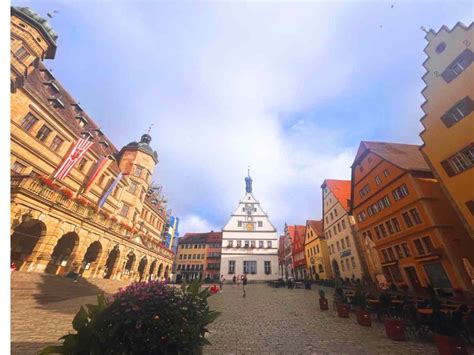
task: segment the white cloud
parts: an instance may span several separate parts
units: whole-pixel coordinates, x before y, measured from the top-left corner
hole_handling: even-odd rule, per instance
[[[203,232],[216,231],[220,231],[222,227],[217,227],[213,225],[205,219],[195,214],[189,214],[180,218],[178,229],[182,237],[186,233],[191,232],[189,233],[196,232],[196,233]]]

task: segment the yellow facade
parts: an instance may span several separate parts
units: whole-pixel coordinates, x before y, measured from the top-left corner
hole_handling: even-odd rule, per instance
[[[473,186],[474,176],[474,106],[474,72],[473,57],[474,27],[472,23],[468,28],[458,23],[452,30],[442,27],[439,32],[429,31],[426,36],[428,44],[425,50],[428,57],[424,65],[427,71],[423,77],[426,87],[422,92],[426,100],[422,107],[426,115],[421,119],[424,129],[420,135],[424,143],[421,150],[425,158],[434,172],[451,204],[455,209],[472,238],[474,238],[474,190]]]
[[[53,31],[43,28],[44,22],[38,20],[38,15],[21,8],[13,8],[11,20],[12,35],[11,60],[11,157],[11,257],[18,270],[64,274],[70,271],[80,272],[84,277],[100,277],[131,280],[166,277],[171,270],[174,253],[162,246],[162,236],[166,221],[165,209],[157,201],[157,196],[150,188],[152,171],[157,163],[157,157],[148,144],[151,137],[145,134],[139,143],[133,142],[118,151],[98,127],[42,64],[43,58],[54,58],[55,47]],[[52,179],[55,171],[79,139],[86,136],[94,142],[81,161],[76,164],[65,179],[60,181]],[[85,185],[96,164],[102,158],[106,158],[106,163],[89,191],[84,192]],[[124,175],[101,209],[97,208],[100,200],[120,172]]]
[[[322,221],[307,221],[306,228],[305,245],[305,254],[307,274],[312,280],[326,280],[332,278],[328,249],[326,240],[322,232]]]

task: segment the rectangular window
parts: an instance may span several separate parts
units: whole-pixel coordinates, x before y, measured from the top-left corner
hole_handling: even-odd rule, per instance
[[[381,178],[378,176],[375,177],[375,181],[377,185],[377,186],[381,185],[382,181],[381,183]]]
[[[395,248],[395,250],[399,259],[405,258],[404,257],[401,247],[398,245],[396,245]]]
[[[396,260],[396,258],[394,252],[392,248],[387,248],[387,250],[390,260]]]
[[[77,168],[79,171],[83,171],[85,167],[85,166],[87,163],[88,162],[87,159],[83,158],[82,159],[79,163]]]
[[[334,215],[337,217],[338,216],[337,211],[337,209],[334,209]]]
[[[375,226],[375,233],[377,237],[377,239],[381,239],[381,234],[379,230],[379,227],[377,226]]]
[[[341,265],[342,271],[345,271],[345,268],[343,260],[341,260]]]
[[[462,73],[468,67],[469,67],[472,62],[474,56],[471,50],[467,48],[451,63],[441,75],[446,82],[449,83]]]
[[[198,254],[193,254],[192,257],[192,259],[196,259],[197,255]]]
[[[417,210],[416,209],[412,209],[409,211],[416,225],[417,224],[421,224],[422,222],[421,218]]]
[[[55,151],[56,153],[59,150],[62,145],[64,141],[64,140],[57,135],[56,135],[53,140],[50,146],[51,150]]]
[[[131,181],[130,184],[129,189],[128,191],[132,194],[134,195],[136,192],[138,185],[134,182]]]
[[[25,59],[30,55],[28,51],[22,46],[15,51],[14,55],[17,60],[21,62]]]
[[[413,223],[408,213],[409,212],[406,212],[402,213],[402,216],[407,227],[408,228],[412,227],[413,225]]]
[[[233,240],[228,240],[228,245],[227,243],[228,247],[233,247]]]
[[[381,224],[380,223],[379,228],[383,237],[387,237],[388,234],[387,233],[385,228],[383,224]]]
[[[415,246],[417,250],[417,253],[420,255],[424,255],[425,253],[425,251],[420,240],[421,239],[415,239],[414,242]]]
[[[331,220],[333,220],[334,219],[332,210],[330,213]]]
[[[179,256],[180,261],[183,257],[183,255],[181,253]]]
[[[348,248],[350,248],[349,236],[348,238],[346,235],[346,243]]]
[[[248,248],[250,244],[249,241],[245,241],[244,243],[244,247],[247,248]]]
[[[265,274],[267,274],[267,275],[271,274],[271,262],[269,261],[264,261],[264,266]]]
[[[264,246],[264,242],[263,241],[259,241],[259,248],[263,248]]]
[[[388,222],[385,222],[385,224],[387,227],[389,234],[393,234],[394,233],[394,229],[390,221],[386,221]]]
[[[134,175],[134,176],[139,177],[141,177],[142,171],[143,173],[143,167],[137,166],[135,166]]]
[[[423,237],[422,239],[424,246],[428,253],[432,253],[434,251],[434,247],[431,240],[429,236],[425,236],[427,237]]]
[[[474,144],[471,145],[471,146],[463,150],[461,153],[466,161],[467,161],[470,166],[473,166],[474,164]]]
[[[255,248],[256,244],[256,242],[252,240],[250,243],[251,248]]]
[[[229,260],[228,265],[228,274],[234,274],[235,272],[235,261],[233,260]]]
[[[319,245],[316,245],[316,253],[318,253],[319,255],[320,250]]]
[[[199,260],[201,256],[199,255],[201,254],[197,254],[197,259]]]
[[[338,232],[341,232],[341,227],[339,222],[337,225]]]
[[[238,227],[242,227],[242,221],[238,221]]]
[[[342,228],[345,229],[346,229],[346,223],[344,218],[341,222],[342,224]]]
[[[128,214],[130,206],[126,205],[128,204],[123,204],[120,213],[121,216],[126,217],[128,216]]]
[[[385,262],[391,261],[390,260],[386,249],[384,249],[383,251],[382,249],[383,258]]]
[[[344,239],[341,239],[342,250],[343,249],[345,249],[345,243]]]
[[[28,113],[23,119],[20,125],[23,129],[23,130],[27,132],[31,130],[31,129],[38,121],[39,120],[30,113]]]
[[[346,264],[347,270],[350,270],[349,258],[348,258],[345,260]]]
[[[263,227],[263,222],[261,221],[256,222],[258,223],[258,227]]]
[[[340,251],[340,245],[339,241],[336,242],[337,248],[337,250]]]
[[[267,248],[271,248],[272,246],[272,242],[271,241],[267,241]]]
[[[356,268],[355,258],[353,257],[351,257],[351,262],[353,270],[354,269]]]
[[[12,170],[19,174],[21,174],[24,170],[25,168],[26,170],[26,166],[18,162],[14,162],[13,167],[12,165]]]
[[[411,253],[409,248],[407,244],[408,243],[402,243],[402,245],[401,245],[406,256],[409,257],[411,256]]]
[[[236,247],[240,248],[241,246],[241,240],[237,240],[236,243]]]
[[[336,236],[337,233],[336,226],[334,226],[333,228],[333,232]]]
[[[326,222],[327,225],[329,222],[327,215],[325,218]]]
[[[390,170],[386,169],[383,171],[384,176],[387,177],[390,175],[389,171]]]
[[[393,218],[392,217],[391,222],[395,231],[396,232],[400,232],[401,230],[400,225],[397,218]]]
[[[243,261],[243,266],[244,274],[256,274],[257,272],[257,265],[256,261]]]

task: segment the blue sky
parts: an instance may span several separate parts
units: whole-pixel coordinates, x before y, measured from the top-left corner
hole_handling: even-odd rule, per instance
[[[325,178],[349,179],[351,164],[360,140],[377,140],[419,144],[422,81],[425,41],[421,26],[437,30],[444,24],[451,28],[457,21],[472,22],[472,3],[468,1],[285,2],[209,2],[107,1],[36,1],[14,1],[14,6],[29,6],[42,15],[53,10],[60,11],[49,21],[59,36],[56,60],[45,62],[47,66],[112,140],[118,148],[140,137],[152,122],[153,147],[158,151],[160,162],[155,172],[155,181],[162,185],[171,209],[182,220],[181,233],[221,229],[244,193],[244,178],[249,164],[254,180],[254,193],[281,233],[285,224],[304,224],[306,219],[321,219],[321,184]]]

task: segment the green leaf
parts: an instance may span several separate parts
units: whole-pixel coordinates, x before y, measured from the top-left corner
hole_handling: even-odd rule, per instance
[[[73,328],[74,329],[77,331],[79,331],[87,325],[88,321],[88,316],[83,306],[82,305],[79,311],[74,318],[72,322]]]

